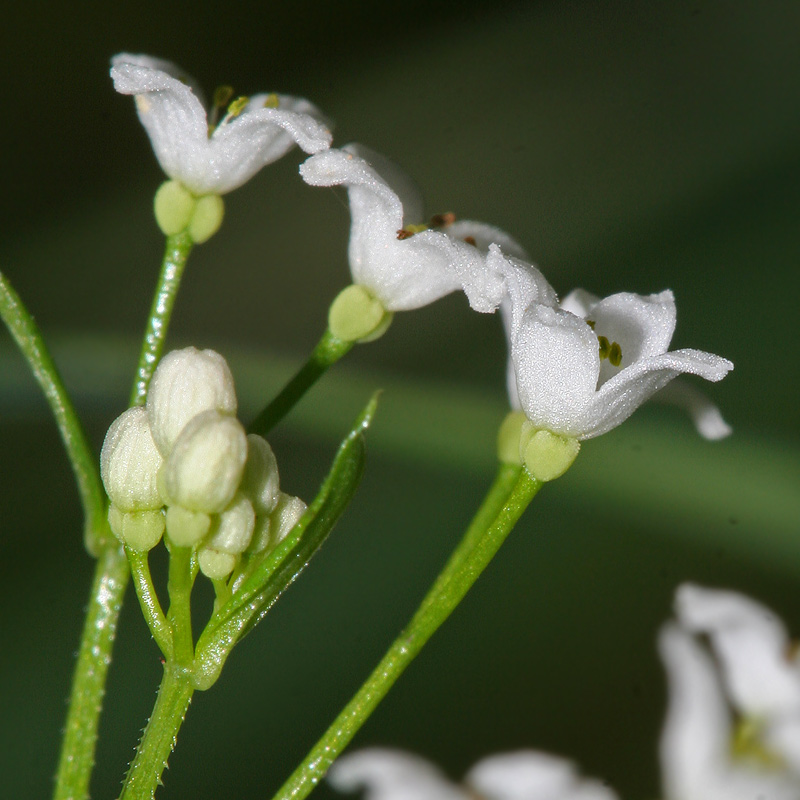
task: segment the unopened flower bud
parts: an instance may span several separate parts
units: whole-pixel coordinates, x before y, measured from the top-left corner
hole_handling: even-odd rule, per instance
[[[108,519],[112,532],[121,542],[136,551],[147,552],[157,545],[164,531],[165,522],[162,510],[147,510],[135,512],[125,512],[112,504],[109,508]]]
[[[174,544],[181,547],[192,547],[206,536],[211,526],[211,517],[203,512],[190,510],[178,505],[171,505],[167,507],[166,520],[166,527],[169,540]]]
[[[235,567],[238,561],[239,556],[219,551],[212,548],[201,548],[198,552],[198,561],[200,569],[207,577],[213,580],[220,580],[228,577]]]
[[[195,416],[205,411],[215,410],[225,414],[236,415],[237,403],[233,378],[227,364],[222,356],[211,350],[198,351],[194,346],[168,353],[160,362],[153,376],[149,390],[146,407],[153,438],[162,455],[166,457],[186,424]]]
[[[163,484],[165,492],[171,502],[193,511],[201,511],[209,514],[221,512],[233,498],[241,480],[247,455],[247,440],[243,427],[235,418],[213,411],[207,411],[196,416],[186,425],[165,462],[163,470]]]
[[[160,508],[163,504],[156,485],[157,474],[162,462],[161,456],[153,440],[144,408],[136,407],[127,410],[112,423],[106,435],[101,452],[101,477],[107,493],[113,504],[122,511],[127,512]]]
[[[204,546],[219,551],[237,555],[243,552],[250,544],[253,534],[255,522],[255,512],[249,499],[241,493],[238,493],[231,503],[220,513],[217,524]]]
[[[499,428],[497,447],[499,461],[505,464],[522,465],[521,444],[521,436],[526,420],[524,413],[517,411],[512,411],[506,417]]]
[[[257,514],[262,515],[268,514],[274,509],[279,497],[279,475],[276,457],[267,441],[257,434],[249,434],[247,438],[248,446],[248,454],[240,489],[250,500]]]
[[[282,492],[276,507],[271,516],[270,541],[269,546],[274,547],[282,541],[291,531],[306,511],[307,505],[299,498]]]

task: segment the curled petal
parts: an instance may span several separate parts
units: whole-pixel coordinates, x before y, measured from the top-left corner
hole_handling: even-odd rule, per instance
[[[581,288],[576,288],[569,293],[560,303],[560,307],[564,310],[574,314],[582,319],[586,319],[589,315],[590,310],[602,299]]]
[[[675,328],[676,316],[674,296],[670,289],[658,294],[644,296],[631,293],[619,293],[600,300],[588,311],[595,324],[595,331],[620,344],[622,352],[621,368],[626,367],[637,361],[665,353],[669,346]]]
[[[605,433],[622,423],[641,405],[678,375],[684,373],[694,374],[711,381],[720,381],[734,366],[726,359],[702,351],[683,349],[639,361],[624,369],[603,384],[584,409],[583,431],[577,438],[588,439]]]
[[[569,761],[535,751],[519,751],[519,752],[497,755],[482,760],[475,765],[466,776],[465,781],[480,796],[489,800],[616,800],[616,794],[598,781],[582,779]]]
[[[333,765],[328,774],[328,781],[339,791],[350,792],[365,789],[365,800],[469,800],[468,795],[448,780],[442,772],[425,759],[399,751],[375,748],[361,751],[341,758]]]
[[[452,262],[460,265],[481,257],[474,248],[463,242],[457,242],[437,231],[424,231],[400,240],[396,233],[405,225],[406,213],[399,197],[371,165],[354,153],[343,150],[329,150],[311,157],[301,167],[301,175],[308,184],[324,186],[343,185],[348,188],[352,221],[349,249],[349,259],[353,281],[370,289],[388,311],[410,310],[426,305],[460,287],[456,269]],[[406,197],[411,192],[408,185],[403,190]]]
[[[676,612],[681,623],[690,631],[708,636],[712,647],[719,657],[725,682],[738,711],[751,716],[782,716],[792,712],[800,713],[800,666],[789,659],[789,638],[781,620],[766,607],[736,592],[713,590],[685,583],[679,590],[676,597]]]

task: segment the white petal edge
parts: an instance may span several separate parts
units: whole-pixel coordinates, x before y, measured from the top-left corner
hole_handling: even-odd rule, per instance
[[[597,780],[581,778],[573,764],[567,760],[532,750],[514,752],[496,755],[480,760],[468,773],[464,781],[480,796],[489,800],[616,800],[616,794]]]
[[[335,789],[342,792],[352,792],[365,789],[365,800],[469,800],[467,794],[449,780],[438,768],[423,758],[397,750],[371,748],[348,755],[335,762],[328,774],[328,780]]]

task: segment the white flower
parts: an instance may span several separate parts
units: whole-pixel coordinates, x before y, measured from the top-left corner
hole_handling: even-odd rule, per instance
[[[389,312],[409,310],[424,306],[463,286],[459,276],[485,274],[479,240],[511,242],[504,234],[491,226],[470,222],[452,222],[445,217],[432,229],[425,224],[421,196],[412,181],[393,163],[362,146],[351,144],[340,150],[333,149],[311,156],[300,168],[303,179],[311,185],[322,186],[345,185],[348,190],[352,222],[349,246],[349,259],[353,283],[367,288]],[[473,238],[478,246],[468,243],[465,238]]]
[[[721,380],[733,366],[730,361],[718,356],[693,349],[667,351],[677,321],[674,298],[669,290],[650,296],[622,293],[583,304],[580,316],[558,305],[554,292],[535,267],[505,257],[496,245],[491,246],[485,268],[506,280],[507,325],[514,375],[511,385],[512,404],[515,386],[520,407],[534,427],[579,440],[591,438],[611,430],[630,416],[639,406],[681,373],[692,373],[712,381]],[[496,289],[482,298],[489,307],[500,303]],[[590,297],[574,293],[569,303],[577,309],[576,297]]]
[[[256,95],[224,117],[211,133],[202,97],[193,81],[174,64],[147,56],[122,53],[112,59],[111,77],[118,92],[135,96],[138,115],[149,136],[157,158],[164,172],[196,195],[225,194],[242,185],[264,166],[280,158],[296,143],[307,153],[315,153],[330,146],[331,135],[316,107],[306,100],[282,95]]]
[[[365,790],[365,800],[473,800],[477,796],[486,800],[615,800],[616,795],[598,781],[580,777],[572,763],[556,757],[533,751],[522,751],[494,756],[481,760],[467,774],[463,785],[454,784],[436,767],[420,757],[394,750],[369,749],[346,756],[335,763],[329,772],[329,781],[340,791]]]
[[[797,800],[800,796],[800,674],[797,659],[789,656],[788,638],[780,621],[766,608],[740,594],[684,585],[676,596],[678,623],[666,626],[660,636],[660,649],[669,677],[669,708],[661,742],[662,779],[666,800]]]
[[[678,378],[665,386],[656,393],[652,399],[657,401],[676,405],[688,413],[700,435],[709,440],[717,440],[730,435],[732,429],[724,419],[720,411],[703,392],[682,379]],[[562,310],[568,311],[584,319],[592,317],[594,307],[600,302],[600,298],[580,289],[576,289],[567,295],[560,304]]]

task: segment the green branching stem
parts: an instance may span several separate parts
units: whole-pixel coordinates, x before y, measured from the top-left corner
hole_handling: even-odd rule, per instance
[[[173,640],[171,628],[164,614],[155,589],[150,571],[147,553],[138,552],[126,547],[125,552],[129,563],[136,593],[145,620],[157,645],[166,659],[171,660],[173,653]]]
[[[186,263],[193,246],[193,240],[186,231],[167,237],[166,246],[159,280],[152,304],[141,349],[135,380],[130,399],[130,406],[144,405],[150,381],[161,357],[174,305]]]
[[[93,767],[99,720],[119,614],[128,580],[128,564],[120,546],[109,543],[98,559],[74,674],[62,747],[55,783],[54,800],[83,800],[89,796],[89,783]]]
[[[430,638],[457,606],[488,564],[542,485],[521,468],[504,465],[465,536],[408,625],[393,643],[377,667],[275,796],[274,800],[302,800],[310,793],[396,681]],[[508,487],[513,478],[513,488],[509,491]]]
[[[273,429],[324,373],[353,347],[354,342],[340,339],[334,336],[330,331],[326,330],[307,361],[277,396],[258,414],[249,427],[249,432],[265,436]]]
[[[6,277],[0,272],[0,315],[29,365],[49,404],[65,446],[76,480],[85,518],[84,539],[90,554],[97,555],[108,535],[104,492],[100,479],[96,460],[69,396],[32,315],[28,311]]]

